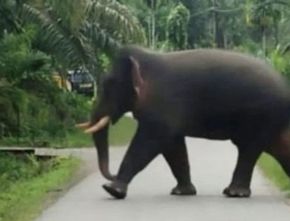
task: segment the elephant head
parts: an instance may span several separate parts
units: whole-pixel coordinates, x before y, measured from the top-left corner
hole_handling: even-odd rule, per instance
[[[114,124],[120,119],[123,114],[129,111],[133,111],[136,107],[144,94],[144,87],[145,83],[141,75],[140,66],[139,61],[126,50],[125,51],[121,51],[113,63],[111,72],[105,76],[101,84],[100,94],[97,102],[93,109],[90,122],[79,124],[77,126],[84,129],[86,133],[91,133],[98,153],[98,161],[100,170],[103,176],[110,180],[114,180],[114,176],[110,172],[109,168],[108,137],[109,127],[111,123]]]

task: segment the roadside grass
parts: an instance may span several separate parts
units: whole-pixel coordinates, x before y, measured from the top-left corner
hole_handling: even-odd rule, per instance
[[[73,181],[73,176],[76,172],[80,164],[80,160],[73,158],[65,158],[61,159],[57,159],[53,166],[50,170],[40,174],[29,179],[21,180],[11,183],[7,186],[5,191],[0,191],[0,221],[30,221],[37,217],[48,202],[51,196],[60,190],[60,188],[65,187],[69,183]]]
[[[80,165],[80,160],[73,158],[63,158],[53,159],[53,166],[48,162],[39,161],[32,157],[21,156],[20,158],[6,155],[0,152],[0,221],[30,221],[39,215],[45,206],[59,194],[63,188],[75,180],[76,174]],[[137,125],[133,119],[128,117],[124,117],[115,125],[110,128],[110,145],[114,146],[127,144],[132,137],[136,129]],[[73,129],[66,137],[61,140],[50,140],[50,147],[92,147],[93,143],[90,135],[84,134],[82,130]],[[10,138],[8,144],[15,146],[16,139]]]
[[[123,117],[120,121],[111,128],[109,137],[110,145],[116,146],[119,145],[124,145],[129,143],[133,136],[136,130],[137,126],[137,124],[135,120],[131,118],[127,117]]]
[[[289,178],[275,159],[273,159],[270,155],[266,154],[263,154],[260,158],[258,162],[258,164],[262,170],[266,177],[267,177],[282,191],[286,193],[289,198],[290,194],[290,180]]]
[[[127,117],[124,117],[119,120],[119,122],[114,125],[110,127],[109,136],[109,144],[112,146],[116,146],[128,144],[131,139],[133,136],[137,126],[137,124],[135,120],[131,118]],[[57,140],[53,142],[52,142],[51,146],[59,148],[82,147],[90,147],[94,146],[93,141],[91,135],[87,134],[85,134],[82,130],[78,129],[74,129],[70,132],[68,132],[66,138],[61,140]]]

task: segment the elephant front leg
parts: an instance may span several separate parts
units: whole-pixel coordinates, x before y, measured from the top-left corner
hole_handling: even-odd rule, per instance
[[[249,148],[245,149],[239,148],[238,159],[231,183],[223,192],[226,196],[231,197],[248,197],[251,195],[250,184],[254,167],[256,162],[258,158],[262,152],[262,150],[258,150],[253,147],[254,148]]]
[[[191,181],[190,172],[190,166],[189,164],[187,151],[184,137],[179,137],[175,139],[173,140],[175,141],[170,142],[163,153],[163,155],[169,165],[172,172],[177,181],[177,185],[171,192],[172,195],[196,195],[196,190],[194,186]]]
[[[133,139],[123,160],[120,167],[116,180],[108,184],[103,185],[104,189],[113,196],[118,199],[122,199],[126,197],[127,193],[127,189],[128,185],[137,173],[138,173],[146,167],[161,151],[161,146],[159,139],[154,137],[149,136],[147,130],[139,127]]]

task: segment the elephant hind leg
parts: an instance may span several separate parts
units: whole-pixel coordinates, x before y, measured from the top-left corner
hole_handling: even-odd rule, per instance
[[[177,186],[172,190],[171,194],[174,195],[194,195],[196,194],[196,190],[194,186],[191,181],[190,174],[190,168],[187,151],[184,137],[178,137],[171,141],[168,145],[168,146],[164,152],[162,153],[170,168],[173,174],[177,181]]]
[[[254,167],[258,158],[262,152],[262,149],[261,149],[255,145],[244,144],[242,145],[237,145],[238,147],[238,158],[235,170],[234,171],[231,183],[228,187],[224,189],[223,194],[227,196],[228,197],[249,197],[251,194],[250,185]]]

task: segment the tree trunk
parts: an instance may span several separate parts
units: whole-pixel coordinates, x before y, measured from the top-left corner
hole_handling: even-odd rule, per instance
[[[266,28],[264,27],[262,27],[262,49],[265,57],[267,54],[267,43],[266,32]]]

